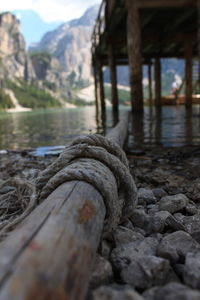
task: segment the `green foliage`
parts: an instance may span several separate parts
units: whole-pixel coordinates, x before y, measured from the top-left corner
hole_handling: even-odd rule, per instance
[[[46,80],[43,82],[43,86],[55,92],[56,90],[56,84],[53,82],[51,82]]]
[[[66,100],[67,102],[75,105],[80,107],[81,106],[87,106],[94,105],[94,102],[93,101],[89,102],[87,102],[84,100],[77,97],[73,97],[75,98],[67,99]]]
[[[118,89],[118,95],[119,103],[122,104],[127,104],[125,103],[130,101],[130,92],[126,90],[122,89]],[[111,99],[111,87],[105,86],[104,85],[105,98],[109,99],[110,101]]]
[[[16,97],[21,105],[25,107],[36,108],[40,108],[57,107],[61,106],[57,99],[56,99],[50,95],[50,94],[43,90],[33,85],[29,85],[23,82],[20,86],[17,85],[10,81],[8,81],[7,84],[8,88],[10,88],[15,93]]]
[[[0,88],[0,109],[5,109],[12,108],[13,106],[13,104],[11,100],[9,95],[5,94],[4,90],[3,92],[3,89]]]
[[[82,89],[90,85],[90,82],[88,80],[78,79],[77,81],[76,76],[76,75],[75,71],[72,71],[70,75],[67,78],[67,79],[69,83],[72,87],[78,89],[76,90],[81,89]],[[79,66],[79,72],[81,67],[82,66]]]
[[[51,54],[45,51],[32,51],[34,52],[30,52],[30,57],[33,59],[35,59],[40,61],[46,64],[49,64],[50,60],[51,60],[52,56]]]

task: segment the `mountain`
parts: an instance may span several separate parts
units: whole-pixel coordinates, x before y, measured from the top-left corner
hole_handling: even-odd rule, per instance
[[[24,38],[20,31],[20,22],[15,16],[8,12],[0,14],[0,94],[0,108],[5,108],[4,98],[6,99],[6,103],[9,102],[7,98],[11,95],[11,103],[8,104],[8,108],[17,103],[18,108],[21,105],[33,108],[39,107],[58,106],[66,106],[66,97],[71,97],[71,93],[66,80],[67,76],[57,59],[48,53],[42,52],[32,53],[31,57],[28,53],[27,54]],[[4,97],[6,93],[8,95]]]
[[[39,51],[46,51],[52,54],[60,63],[67,74],[68,80],[72,83],[76,83],[83,84],[92,81],[91,72],[91,35],[98,11],[100,5],[95,5],[88,9],[81,18],[70,21],[65,23],[61,25],[56,29],[45,34],[39,43],[29,48],[30,52]]]
[[[28,47],[32,44],[40,40],[45,33],[49,31],[53,30],[58,27],[61,23],[62,22],[52,22],[48,23],[44,22],[36,12],[32,10],[15,10],[11,12],[11,13],[16,16],[16,18],[20,20],[20,25],[21,31],[23,34],[25,38],[26,44]]]
[[[23,37],[20,31],[20,24],[16,17],[8,12],[6,13],[0,14],[0,50],[1,70],[0,75],[1,79],[6,78],[11,80],[16,77],[21,78],[28,80],[30,78],[34,78],[35,76],[33,68],[32,68],[30,60],[26,52],[25,47],[25,42]]]

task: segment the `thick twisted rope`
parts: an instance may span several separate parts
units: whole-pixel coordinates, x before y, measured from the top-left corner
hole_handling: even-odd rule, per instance
[[[37,203],[42,201],[60,185],[65,182],[73,180],[85,181],[86,182],[93,185],[101,194],[104,200],[107,212],[106,216],[105,229],[107,231],[111,231],[115,228],[122,218],[129,217],[137,200],[137,192],[135,184],[129,171],[128,164],[125,154],[118,145],[109,139],[99,135],[94,134],[89,136],[79,137],[76,139],[68,146],[64,150],[55,162],[41,172],[35,183],[36,193],[33,193],[30,199],[31,208]],[[27,204],[27,215],[30,211],[30,206]],[[26,214],[26,209],[23,215],[23,219]]]

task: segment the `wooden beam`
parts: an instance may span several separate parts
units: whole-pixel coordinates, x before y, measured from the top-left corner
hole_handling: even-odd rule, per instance
[[[81,300],[85,299],[85,295],[93,266],[95,260],[95,256],[102,232],[106,211],[104,202],[100,193],[91,185],[85,182],[77,181],[71,181],[61,185],[53,192],[1,243],[0,252],[0,300],[8,300],[12,299],[19,300],[25,299],[29,300],[34,299],[45,300],[49,299],[62,300],[66,299],[75,300]],[[122,146],[127,136],[128,118],[127,113],[122,120],[118,123],[117,127],[110,132],[108,137],[117,143]]]
[[[105,122],[106,114],[105,102],[104,85],[104,81],[103,74],[102,65],[101,61],[98,61],[98,71],[99,87],[100,100],[101,106],[101,118],[103,123]]]
[[[93,74],[94,78],[95,92],[95,101],[96,115],[96,119],[98,125],[99,122],[99,113],[100,109],[99,100],[98,82],[97,68],[95,63],[94,62],[95,60],[93,59]]]
[[[192,105],[192,44],[191,42],[187,42],[185,45],[185,76],[186,82],[185,80],[186,86],[185,91],[186,103],[185,101],[186,107],[191,107]]]
[[[139,8],[168,8],[190,6],[196,6],[197,4],[197,0],[134,0],[134,4]]]
[[[131,94],[132,112],[141,111],[143,110],[143,99],[142,76],[142,62],[141,33],[140,18],[138,9],[134,6],[134,1],[130,0],[127,0],[128,9],[127,30],[128,57],[129,58],[130,80]]]
[[[162,97],[161,92],[161,63],[159,58],[156,58],[155,61],[155,105],[157,106],[161,106],[162,102],[161,104]]]
[[[114,49],[112,44],[109,44],[108,49],[108,59],[110,70],[111,88],[111,100],[112,104],[113,120],[113,125],[116,125],[117,121],[118,123],[119,115],[119,108],[118,99],[117,80],[117,76],[116,63]]]

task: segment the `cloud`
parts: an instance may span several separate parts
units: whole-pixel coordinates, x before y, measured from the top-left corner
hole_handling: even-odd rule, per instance
[[[79,18],[88,7],[94,4],[102,2],[99,0],[20,0],[16,1],[10,0],[5,0],[7,1],[2,1],[1,6],[1,11],[24,10],[33,10],[38,13],[41,18],[46,22],[67,21],[75,18]]]

